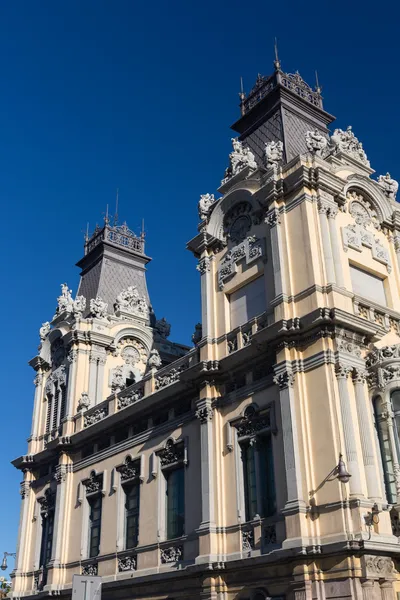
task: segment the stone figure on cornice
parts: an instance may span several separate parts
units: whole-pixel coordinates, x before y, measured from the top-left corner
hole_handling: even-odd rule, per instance
[[[117,392],[125,388],[126,386],[126,382],[123,373],[123,366],[118,366],[113,370],[112,375],[111,384],[111,388],[113,392]]]
[[[149,310],[145,298],[140,296],[138,291],[135,286],[130,286],[125,290],[121,291],[117,297],[116,302],[114,307],[116,311],[121,311],[130,313],[139,316],[146,318],[148,317]]]
[[[265,145],[265,163],[267,168],[275,167],[282,161],[283,157],[283,145],[282,141],[271,141]]]
[[[56,311],[56,315],[60,314],[64,312],[72,312],[73,307],[72,290],[68,288],[68,285],[64,283],[65,284],[61,284],[61,295],[57,299],[58,306]]]
[[[161,357],[160,357],[159,353],[156,349],[152,349],[154,350],[151,350],[150,355],[148,361],[148,365],[149,369],[159,369],[162,365]]]
[[[161,319],[156,321],[155,325],[155,329],[159,335],[163,338],[168,338],[169,334],[170,336],[171,325],[167,322],[165,318],[164,317]]]
[[[84,311],[86,307],[86,299],[85,297],[81,295],[82,296],[77,296],[75,300],[73,302],[72,311],[70,312],[76,316],[81,316]]]
[[[328,141],[326,137],[320,133],[318,129],[313,130],[315,131],[306,131],[306,144],[307,148],[310,152],[319,156],[323,156],[324,152],[328,145]]]
[[[51,328],[50,323],[48,322],[44,322],[46,323],[43,323],[39,330],[40,340],[43,341],[44,341],[48,334]]]
[[[201,323],[197,323],[195,326],[195,330],[192,336],[192,341],[197,347],[197,344],[201,341],[202,337],[202,325]]]
[[[389,199],[396,200],[396,196],[398,189],[399,185],[397,181],[391,178],[390,173],[386,173],[386,175],[380,175],[378,178],[378,183],[383,189],[385,194]]]
[[[206,193],[208,194],[201,195],[198,205],[199,218],[203,221],[207,219],[210,215],[212,211],[213,206],[217,201],[213,194]]]
[[[345,132],[341,129],[335,129],[334,134],[332,135],[330,140],[331,146],[334,152],[343,152],[354,159],[369,167],[370,163],[364,150],[362,144],[354,134],[351,126],[348,126]]]
[[[90,406],[90,401],[89,396],[87,392],[82,392],[82,393],[78,402],[77,411],[82,411],[87,410]]]
[[[99,296],[95,296],[97,297],[90,300],[90,310],[92,315],[98,318],[105,318],[107,314],[108,304],[109,303],[104,302]]]
[[[257,166],[254,155],[247,147],[243,147],[242,142],[240,142],[238,138],[232,138],[233,152],[230,153],[229,158],[230,163],[229,167],[225,170],[225,176],[221,183],[222,185],[227,182],[230,178],[234,176],[248,166],[251,170],[255,170]]]

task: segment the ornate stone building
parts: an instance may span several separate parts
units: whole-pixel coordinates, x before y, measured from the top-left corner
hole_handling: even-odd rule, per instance
[[[376,177],[362,146],[350,127],[330,134],[327,127],[335,119],[324,110],[319,89],[311,89],[298,74],[285,74],[277,60],[271,77],[259,77],[249,95],[241,94],[241,117],[232,127],[237,133],[218,197],[208,193],[200,197],[198,234],[187,245],[198,260],[203,324],[196,326],[193,349],[169,342],[169,323],[155,318],[146,289],[144,241],[125,227],[107,223],[86,241],[79,290],[74,300],[68,286],[63,284],[55,316],[41,327],[39,352],[30,362],[36,372],[33,420],[27,453],[13,462],[23,475],[21,519],[13,591],[13,598],[54,595],[70,599],[73,574],[97,574],[102,577],[104,598],[230,600],[395,599],[400,592],[400,330],[400,211],[396,202],[397,183],[388,175]]]

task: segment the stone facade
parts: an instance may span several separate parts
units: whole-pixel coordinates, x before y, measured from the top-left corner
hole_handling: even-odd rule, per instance
[[[334,118],[323,111],[321,98],[297,75],[284,75],[277,60],[274,77],[260,79],[248,97],[242,94],[241,144],[234,142],[234,152],[248,158],[237,164],[233,155],[218,196],[201,196],[199,233],[187,245],[198,261],[203,321],[196,328],[193,350],[168,341],[169,323],[156,320],[148,298],[144,275],[144,243],[126,228],[111,228],[108,223],[87,241],[79,296],[75,300],[64,283],[54,319],[41,327],[39,354],[30,362],[36,372],[33,420],[27,453],[13,461],[23,474],[20,529],[12,598],[54,594],[70,600],[73,574],[101,575],[103,598],[235,600],[394,599],[400,591],[400,446],[397,425],[400,409],[400,271],[400,213],[395,198],[397,183],[388,176],[375,180],[364,149],[350,128],[328,138],[324,126]],[[294,132],[286,130],[274,146],[268,138],[257,166],[246,146],[246,122],[279,90],[282,110],[298,110],[324,123],[298,129],[297,147],[305,151],[292,158],[288,149]],[[126,289],[102,262],[118,255],[129,273]],[[171,478],[180,473],[184,506],[174,504],[167,493]],[[128,491],[136,500],[128,508]],[[181,521],[169,523],[170,512]]]

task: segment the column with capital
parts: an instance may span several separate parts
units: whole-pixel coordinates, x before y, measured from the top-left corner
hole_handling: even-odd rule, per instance
[[[363,600],[375,600],[375,592],[374,590],[375,584],[374,580],[367,580],[361,583],[362,593]]]
[[[363,496],[361,482],[360,471],[358,462],[355,429],[353,423],[350,402],[350,396],[348,388],[348,377],[352,370],[349,366],[339,363],[336,367],[336,373],[338,385],[341,414],[344,437],[345,451],[347,462],[347,468],[351,475],[350,482],[350,494],[354,496]]]
[[[326,275],[326,279],[328,284],[332,283],[336,283],[336,280],[334,262],[332,252],[329,228],[328,221],[329,205],[325,202],[319,201],[318,206],[318,210],[321,230],[321,234],[324,258],[325,263]]]
[[[281,216],[278,208],[274,208],[267,214],[266,221],[270,227],[271,237],[272,259],[274,275],[275,293],[275,297],[278,297],[282,295],[287,295],[287,286],[284,259],[282,233],[280,229],[281,225]]]
[[[54,477],[57,483],[57,488],[55,505],[54,524],[54,532],[51,559],[49,567],[58,565],[63,562],[63,545],[68,538],[66,528],[67,520],[65,517],[66,499],[68,487],[68,479],[69,475],[72,471],[72,465],[69,458],[64,453],[60,458],[61,464],[57,465]],[[54,583],[54,573],[51,581]]]
[[[332,251],[335,273],[336,278],[336,282],[339,287],[345,287],[344,277],[343,273],[341,252],[339,242],[338,234],[335,220],[338,213],[338,207],[330,207],[328,214],[328,218]]]
[[[394,416],[390,399],[390,394],[389,396],[385,403],[384,402],[381,418],[386,421],[387,425],[388,435],[389,439],[390,453],[392,458],[394,475],[395,477],[396,493],[398,500],[400,497],[400,466],[398,460],[397,453],[397,449],[393,422]]]
[[[202,254],[196,269],[200,272],[201,278],[201,300],[202,322],[202,333],[203,337],[212,336],[214,327],[213,312],[213,295],[212,266],[213,258],[209,256],[206,249]]]
[[[393,581],[388,580],[380,583],[381,593],[382,600],[394,600],[395,598],[394,590],[393,585]]]
[[[65,416],[70,419],[74,414],[75,409],[74,404],[74,400],[76,392],[77,365],[78,357],[78,350],[75,349],[71,349],[67,357],[68,361],[70,365],[67,386],[67,395]]]
[[[28,470],[24,470],[24,479],[20,485],[21,504],[18,537],[17,553],[15,563],[15,568],[16,572],[24,572],[28,571],[28,562],[30,557],[29,546],[29,542],[32,526],[32,518],[29,518],[31,514],[32,489],[30,485],[34,475]]]
[[[301,506],[305,506],[302,490],[302,477],[300,459],[301,454],[299,446],[295,409],[294,382],[294,373],[289,369],[277,371],[274,377],[274,382],[279,388],[280,407],[281,411],[282,431],[287,490],[287,501],[284,509],[289,510],[293,508],[296,509]]]
[[[43,398],[43,389],[44,377],[43,372],[39,369],[34,379],[35,388],[34,405],[34,409],[32,421],[31,434],[32,437],[35,438],[39,435],[39,428],[41,407]]]
[[[371,421],[369,417],[371,411],[370,404],[366,391],[366,372],[356,368],[353,374],[353,380],[355,392],[356,406],[360,433],[362,453],[366,479],[367,485],[368,497],[374,500],[382,500],[382,496],[379,483],[380,479],[380,475],[378,467],[375,460],[374,445],[374,434],[371,427]]]
[[[215,501],[214,494],[214,457],[213,426],[212,422],[214,411],[212,407],[210,398],[203,398],[196,404],[196,416],[199,420],[200,424],[200,445],[201,467],[201,494],[202,498],[201,505],[202,516],[200,528],[208,528],[215,524],[215,509],[214,505]]]

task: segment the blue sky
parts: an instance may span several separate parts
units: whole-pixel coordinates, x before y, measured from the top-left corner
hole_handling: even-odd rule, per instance
[[[184,246],[196,233],[198,195],[215,191],[224,173],[230,148],[230,126],[237,118],[240,75],[249,91],[258,73],[269,74],[273,61],[273,39],[277,36],[283,69],[292,72],[297,69],[307,81],[314,83],[314,70],[318,71],[327,110],[337,116],[337,127],[352,124],[378,174],[388,172],[400,180],[399,152],[400,126],[398,119],[399,8],[393,3],[372,4],[364,1],[307,3],[223,0],[219,2],[155,1],[146,3],[129,0],[70,0],[66,2],[24,0],[0,4],[0,195],[5,221],[1,236],[3,264],[2,289],[2,434],[0,438],[1,513],[0,552],[15,550],[20,500],[18,492],[21,475],[11,467],[10,460],[26,452],[26,439],[30,432],[34,373],[26,363],[37,352],[39,325],[52,317],[62,281],[67,281],[75,293],[80,273],[74,264],[82,256],[84,228],[101,221],[107,204],[113,205],[117,186],[120,191],[120,216],[137,232],[144,217],[147,236],[147,252],[152,258],[147,279],[155,314],[172,322],[171,339],[188,343],[199,314],[199,279],[194,260]]]

